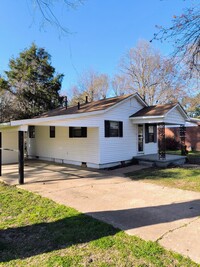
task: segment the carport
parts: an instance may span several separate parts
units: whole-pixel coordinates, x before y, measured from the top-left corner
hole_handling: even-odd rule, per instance
[[[5,123],[0,125],[0,176],[2,176],[2,166],[3,164],[7,164],[18,163],[18,168],[19,176],[18,181],[19,179],[19,184],[23,184],[24,182],[24,134],[27,130],[27,126],[13,126],[12,127],[10,123]]]

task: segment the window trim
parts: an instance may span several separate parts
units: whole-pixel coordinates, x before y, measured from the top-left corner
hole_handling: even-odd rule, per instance
[[[69,138],[87,138],[87,127],[73,127],[69,127]],[[75,134],[76,128],[80,128],[79,129],[81,128],[81,134],[78,136]]]
[[[119,137],[123,137],[123,121],[106,120],[105,120],[104,123],[105,135],[106,139],[108,137],[115,137],[113,138]],[[115,123],[117,122],[119,127],[118,130],[118,135],[115,136],[111,135],[111,127],[110,127],[112,122],[116,122]]]

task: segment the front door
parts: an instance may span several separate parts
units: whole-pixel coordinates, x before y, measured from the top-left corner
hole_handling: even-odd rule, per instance
[[[138,152],[141,153],[144,151],[144,139],[143,128],[144,128],[142,124],[139,124],[138,127]]]

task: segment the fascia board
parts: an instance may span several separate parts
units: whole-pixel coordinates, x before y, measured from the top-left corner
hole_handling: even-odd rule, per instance
[[[148,118],[148,119],[141,120],[141,119],[136,120],[132,120],[130,121],[134,124],[143,124],[147,123],[150,124],[159,123],[163,123],[164,121],[164,119],[163,118],[159,118],[153,119]]]
[[[166,117],[163,115],[161,116],[144,116],[134,117],[130,117],[131,120],[145,119],[158,119]]]
[[[9,122],[7,123],[2,123],[0,124],[0,128],[10,127],[11,125],[11,123]]]
[[[107,110],[103,110],[99,111],[91,112],[77,114],[63,115],[56,116],[44,118],[28,119],[25,120],[11,121],[11,125],[13,126],[26,125],[33,125],[42,124],[42,122],[47,122],[64,120],[69,119],[74,119],[83,117],[92,116],[98,115],[103,113]]]

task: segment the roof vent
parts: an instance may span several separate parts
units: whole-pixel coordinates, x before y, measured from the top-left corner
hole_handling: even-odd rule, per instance
[[[88,101],[88,96],[86,96],[85,98],[85,102],[87,105]]]
[[[80,110],[80,102],[78,102],[78,110]]]
[[[66,95],[63,100],[63,108],[64,106],[67,110],[68,103],[68,100]]]

